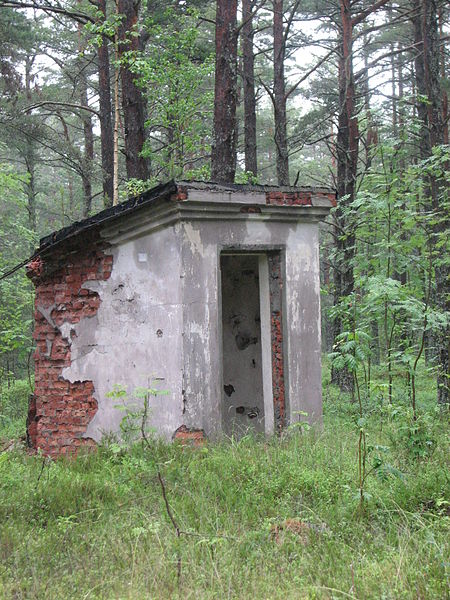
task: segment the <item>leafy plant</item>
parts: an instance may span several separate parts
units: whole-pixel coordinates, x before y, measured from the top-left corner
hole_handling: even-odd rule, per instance
[[[121,438],[128,446],[138,439],[141,439],[143,443],[148,443],[148,436],[153,430],[147,425],[151,410],[150,405],[150,398],[168,394],[168,390],[161,390],[153,384],[162,379],[154,378],[151,381],[152,384],[147,387],[136,387],[130,395],[124,386],[119,384],[114,385],[113,390],[107,393],[107,397],[120,401],[121,402],[114,407],[125,413],[125,414],[120,424]]]

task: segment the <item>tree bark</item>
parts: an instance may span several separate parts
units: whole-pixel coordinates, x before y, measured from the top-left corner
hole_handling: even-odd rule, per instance
[[[81,168],[81,174],[83,190],[83,204],[82,215],[85,219],[90,214],[92,199],[92,184],[91,180],[92,174],[92,168],[94,157],[94,142],[91,112],[84,110],[80,112],[83,126],[84,144],[84,150]],[[83,27],[81,23],[78,24],[78,47],[80,57],[78,61],[79,74],[78,75],[78,86],[80,105],[88,108],[88,84],[86,71],[87,63],[83,57],[83,53],[85,49],[82,38],[83,31]]]
[[[442,91],[442,106],[443,134],[443,143],[449,145],[448,115],[448,95],[447,90],[443,88]],[[440,50],[441,78],[443,82],[446,77],[446,57],[445,48],[444,44],[441,44]],[[444,35],[444,7],[440,5],[438,18],[439,20],[439,32],[441,39]]]
[[[91,210],[92,200],[92,168],[94,157],[94,142],[92,120],[90,113],[87,111],[82,111],[82,117],[84,140],[84,152],[82,164],[82,176],[83,196],[84,196],[82,213],[83,217],[88,217]],[[88,106],[87,83],[87,79],[83,71],[81,71],[79,83],[80,103],[83,106]]]
[[[245,172],[252,173],[256,178],[257,174],[257,150],[256,127],[256,104],[254,74],[254,57],[253,42],[254,36],[253,23],[251,15],[255,4],[255,0],[242,0],[242,16],[243,20],[242,35],[243,75],[244,109],[244,134],[245,156]]]
[[[284,69],[286,46],[283,24],[283,0],[273,0],[273,33],[274,53],[273,57],[274,77],[273,99],[274,113],[274,137],[276,149],[276,165],[278,186],[289,185],[289,164],[287,138],[286,92],[286,87]]]
[[[220,183],[230,183],[234,182],[236,166],[236,119],[237,85],[237,0],[217,0],[216,13],[216,31],[215,36],[216,50],[213,142],[211,158],[211,179]]]
[[[371,167],[374,152],[378,143],[378,136],[372,115],[370,103],[369,72],[369,59],[368,40],[366,36],[364,36],[363,47],[364,71],[363,87],[364,105],[366,115],[367,127],[365,145],[365,170],[368,171]]]
[[[97,49],[98,65],[99,100],[100,114],[101,159],[102,167],[102,181],[104,208],[112,206],[113,198],[113,138],[112,109],[110,83],[110,69],[108,45],[106,37],[103,37],[102,43]],[[106,0],[99,0],[98,7],[103,15],[102,19],[106,19]]]
[[[339,107],[337,141],[337,181],[338,205],[335,213],[337,246],[336,265],[334,272],[335,298],[335,305],[354,292],[354,276],[353,267],[355,238],[354,225],[349,219],[346,213],[348,207],[354,200],[357,169],[359,135],[357,118],[355,114],[355,88],[353,72],[352,47],[353,41],[353,27],[351,13],[350,0],[340,0],[341,30],[338,77],[339,85]],[[333,370],[332,377],[333,382],[339,385],[341,389],[351,391],[353,387],[353,375],[347,369]],[[343,328],[343,320],[338,316],[334,322],[334,337],[335,343]],[[352,324],[348,322],[347,326],[352,330]],[[349,316],[350,322],[353,317]]]
[[[35,235],[37,231],[37,222],[36,199],[37,196],[35,170],[36,166],[36,155],[33,138],[26,135],[25,138],[26,144],[24,154],[23,154],[28,176],[28,179],[24,185],[27,198],[27,207],[29,228]],[[25,64],[25,93],[28,101],[31,102],[32,96],[31,86],[32,68],[36,56],[26,57]],[[34,239],[30,245],[31,252],[34,252]]]
[[[436,0],[422,0],[422,27],[423,53],[422,51],[424,80],[427,99],[425,124],[429,138],[429,148],[431,156],[434,147],[444,143],[444,128],[442,118],[442,99],[440,81],[440,62],[438,16],[438,9]],[[450,297],[448,293],[449,269],[447,261],[442,259],[440,245],[450,226],[450,219],[444,205],[444,190],[445,182],[442,177],[431,173],[427,176],[432,210],[434,214],[433,237],[433,252],[435,263],[435,297],[437,306],[442,313],[450,314]],[[449,357],[450,331],[448,326],[439,331],[435,338],[438,356],[437,399],[441,405],[450,403],[449,393],[450,371]]]
[[[147,160],[141,156],[145,138],[144,99],[142,93],[135,83],[135,77],[125,65],[121,65],[122,100],[125,134],[125,150],[127,177],[144,180],[149,179],[149,172]],[[140,0],[118,0],[118,9],[123,18],[119,30],[119,57],[123,57],[123,52],[139,50],[139,41],[138,36],[134,35],[137,31],[138,17],[140,5]]]

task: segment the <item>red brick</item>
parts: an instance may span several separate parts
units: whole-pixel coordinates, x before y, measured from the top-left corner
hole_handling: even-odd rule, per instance
[[[61,454],[75,454],[80,447],[95,447],[95,441],[82,438],[97,409],[94,386],[91,381],[71,383],[62,377],[62,369],[70,365],[71,359],[70,345],[57,329],[51,326],[36,307],[41,306],[47,308],[55,304],[56,308],[52,310],[51,317],[58,327],[65,322],[74,324],[85,318],[95,315],[102,301],[97,293],[80,287],[88,280],[106,279],[110,276],[114,257],[105,254],[106,245],[94,231],[79,240],[68,241],[53,252],[50,257],[39,258],[38,262],[33,261],[28,267],[27,274],[36,286],[35,330],[33,336],[37,343],[35,354],[35,394],[30,406],[27,427],[29,444],[35,450],[39,447],[45,455],[55,457]],[[51,354],[47,357],[47,341],[51,342]]]

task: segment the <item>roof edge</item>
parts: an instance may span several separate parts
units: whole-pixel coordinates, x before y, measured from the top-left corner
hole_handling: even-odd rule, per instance
[[[39,250],[43,251],[61,241],[88,229],[102,224],[103,222],[113,220],[164,197],[168,197],[177,192],[178,187],[174,180],[170,180],[169,182],[161,184],[143,193],[117,205],[107,208],[92,216],[72,224],[41,238],[39,244]]]
[[[83,220],[75,222],[70,225],[41,238],[38,250],[39,254],[46,251],[65,240],[95,227],[100,227],[103,223],[113,221],[123,216],[155,203],[159,200],[169,199],[176,200],[186,200],[189,190],[217,192],[242,192],[258,192],[266,194],[296,194],[308,193],[312,195],[322,195],[336,197],[335,191],[329,188],[280,186],[239,184],[232,183],[226,184],[212,182],[177,180],[173,179],[165,183],[160,184],[141,194],[133,197],[115,206],[105,209],[94,215]]]

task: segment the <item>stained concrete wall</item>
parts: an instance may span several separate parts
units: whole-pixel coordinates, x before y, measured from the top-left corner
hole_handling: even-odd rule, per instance
[[[185,376],[194,373],[195,377],[189,377],[186,389],[186,412],[192,426],[202,427],[209,436],[220,432],[220,401],[222,396],[223,365],[220,350],[222,346],[221,331],[220,287],[219,255],[222,250],[268,250],[280,249],[284,255],[284,340],[286,363],[285,378],[288,422],[299,421],[299,411],[307,412],[311,422],[320,420],[322,413],[321,388],[319,254],[318,239],[318,224],[314,222],[283,223],[277,220],[267,221],[252,219],[218,221],[199,220],[182,223],[182,260],[184,267],[184,354]],[[189,336],[190,332],[201,337],[194,352],[189,352],[190,345]]]
[[[105,432],[118,431],[123,413],[116,408],[117,400],[106,397],[115,384],[125,384],[130,392],[138,386],[147,386],[155,376],[164,379],[158,385],[170,393],[151,400],[150,424],[168,439],[181,425],[204,430],[208,437],[217,437],[222,431],[223,365],[220,253],[224,250],[256,250],[260,252],[278,250],[283,254],[285,377],[288,422],[298,421],[298,411],[306,411],[313,421],[321,418],[319,255],[317,222],[284,221],[280,214],[265,216],[243,214],[231,206],[226,207],[231,216],[204,214],[187,206],[187,214],[172,218],[141,214],[120,224],[103,228],[102,235],[111,246],[113,269],[108,281],[87,282],[84,286],[100,294],[101,303],[96,316],[73,325],[72,364],[64,369],[63,376],[70,381],[93,381],[98,409],[84,436],[99,440]]]

